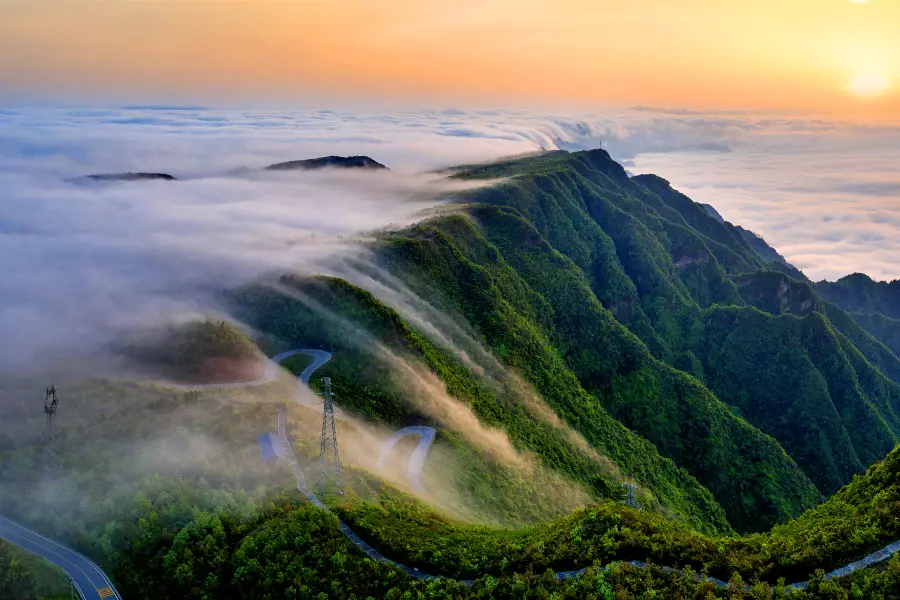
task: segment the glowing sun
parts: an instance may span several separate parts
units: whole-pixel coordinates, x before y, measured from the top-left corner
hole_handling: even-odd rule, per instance
[[[847,89],[853,94],[864,97],[873,97],[881,94],[889,88],[890,82],[886,76],[876,72],[860,72],[852,77],[848,84]]]

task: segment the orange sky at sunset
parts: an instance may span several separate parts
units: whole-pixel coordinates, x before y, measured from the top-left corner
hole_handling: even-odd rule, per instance
[[[893,0],[545,0],[244,0],[140,1],[118,0],[0,0],[0,89],[26,99],[30,94],[65,101],[69,95],[91,98],[114,96],[220,101],[245,98],[295,101],[314,94],[354,99],[530,104],[554,101],[583,105],[636,104],[698,108],[782,109],[900,118],[900,2]]]

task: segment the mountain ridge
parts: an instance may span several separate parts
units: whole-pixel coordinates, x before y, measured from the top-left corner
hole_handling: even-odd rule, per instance
[[[350,156],[336,156],[332,155],[322,157],[307,159],[289,161],[271,164],[264,168],[267,170],[315,170],[325,168],[365,169],[380,170],[387,170],[388,168],[384,165],[367,156],[358,155]]]
[[[70,179],[67,181],[76,182],[99,181],[149,181],[153,180],[170,181],[176,181],[177,178],[167,173],[157,172],[124,172],[122,173],[91,174]]]
[[[562,360],[557,381],[566,371],[581,390],[570,395],[607,412],[709,487],[739,529],[761,530],[815,505],[820,493],[776,442],[743,420],[695,379],[670,365],[691,350],[684,342],[705,308],[716,302],[744,303],[728,273],[766,266],[743,238],[726,228],[715,230],[717,223],[700,208],[663,187],[664,198],[636,182],[603,151],[550,153],[455,170],[454,178],[494,179],[505,172],[506,182],[474,190],[461,199],[469,215],[435,219],[387,236],[376,247],[382,269],[403,275],[412,289],[463,316],[487,346],[524,375],[573,426],[590,440],[601,440],[603,429],[576,418],[541,373],[552,362]],[[720,452],[736,465],[740,476],[717,477]],[[627,463],[629,459],[609,445],[603,451]],[[709,236],[689,226],[689,220],[700,222]],[[550,352],[536,363],[535,347]],[[664,399],[662,412],[655,396]]]

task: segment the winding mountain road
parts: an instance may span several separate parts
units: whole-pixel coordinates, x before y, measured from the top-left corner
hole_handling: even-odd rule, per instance
[[[382,465],[393,446],[401,439],[409,435],[417,435],[421,440],[412,453],[407,463],[407,479],[415,491],[425,492],[425,488],[421,480],[422,470],[430,447],[436,435],[436,431],[433,427],[423,426],[411,426],[399,430],[384,440],[380,448],[378,464]]]
[[[0,515],[0,538],[44,558],[64,570],[83,600],[123,600],[110,579],[98,566],[84,556],[14,522]],[[306,386],[314,372],[331,359],[331,353],[320,349],[293,349],[277,355],[267,362],[263,376],[256,380],[238,383],[188,385],[166,384],[173,388],[188,391],[216,389],[250,388],[274,381],[280,372],[279,363],[292,356],[303,354],[313,357],[313,362],[305,368],[297,378],[299,382]],[[435,435],[434,428],[420,426],[402,429],[387,438],[382,445],[379,461],[383,460],[387,453],[399,439],[407,435],[418,435],[421,440],[408,461],[407,478],[414,489],[422,490],[421,471]],[[292,468],[299,491],[314,505],[327,512],[331,510],[309,489],[305,476],[294,455],[286,430],[285,412],[279,410],[277,439],[283,456]],[[418,579],[433,579],[438,578],[394,561],[382,555],[358,536],[346,523],[338,519],[342,531],[350,541],[372,559],[391,565]],[[826,579],[842,577],[886,560],[900,552],[900,540],[855,562],[836,569],[826,575]],[[567,579],[579,576],[585,569],[555,573],[558,579]],[[714,578],[695,575],[698,580],[710,581],[721,587],[727,587],[728,583]],[[796,589],[806,589],[809,582],[798,582],[786,587]],[[640,561],[631,561],[627,564],[646,569],[647,564]],[[660,567],[665,572],[680,574],[680,570],[669,567]],[[467,585],[471,580],[462,580]]]
[[[383,460],[386,454],[401,437],[411,434],[418,434],[421,438],[420,443],[414,451],[408,464],[407,478],[415,489],[423,489],[421,481],[421,471],[427,453],[436,432],[432,427],[409,427],[396,432],[383,441],[379,462]],[[826,579],[839,578],[881,562],[900,552],[900,540],[891,544],[857,561],[836,569],[825,575]],[[419,579],[434,579],[440,577],[423,573],[415,569],[386,558],[364,541],[345,523],[339,518],[340,527],[348,539],[370,557],[381,562],[392,565]],[[313,373],[331,359],[331,354],[322,350],[308,349],[296,349],[278,355],[271,360],[277,362],[297,354],[306,354],[314,357],[314,361],[297,378],[302,384],[307,385]],[[306,485],[305,477],[291,451],[289,460],[296,476],[298,488],[311,503],[326,511],[331,512]],[[694,574],[697,581],[709,581],[721,588],[727,588],[729,583],[715,578]],[[584,573],[585,568],[557,573],[558,579],[569,579]],[[287,445],[290,446],[285,429],[283,412],[279,411],[279,434]],[[800,590],[809,588],[809,581],[788,584],[784,590],[796,589]],[[666,573],[683,574],[682,570],[671,567],[658,567]],[[639,568],[646,568],[650,566],[646,563],[634,560],[626,563]],[[468,585],[472,580],[462,580]],[[604,569],[609,569],[612,565],[606,565]],[[744,586],[748,591],[751,586]]]
[[[66,573],[82,600],[122,600],[112,582],[98,566],[82,555],[42,536],[4,517],[0,517],[0,537],[6,541],[16,545],[29,552],[38,555],[62,569]]]

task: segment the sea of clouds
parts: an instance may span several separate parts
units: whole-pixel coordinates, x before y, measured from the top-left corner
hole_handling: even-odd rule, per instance
[[[633,173],[656,172],[695,200],[713,204],[725,218],[755,231],[812,278],[836,278],[858,270],[880,279],[900,277],[900,207],[896,166],[900,153],[900,126],[889,124],[874,126],[773,115],[714,114],[634,108],[589,115],[557,116],[527,111],[424,110],[387,112],[226,110],[185,107],[133,107],[110,109],[0,108],[0,373],[101,343],[98,334],[173,312],[209,310],[214,291],[272,271],[319,269],[335,257],[356,251],[354,240],[372,230],[413,222],[457,190],[429,170],[543,149],[582,149],[603,146]],[[264,172],[259,169],[271,163],[333,154],[368,155],[392,168],[390,172]],[[177,182],[154,181],[77,184],[65,180],[83,174],[157,170],[179,177]]]
[[[632,172],[660,174],[695,201],[712,204],[725,219],[759,233],[787,259],[814,280],[833,280],[854,272],[863,272],[878,280],[900,279],[900,127],[896,124],[856,124],[807,119],[725,118],[719,118],[721,141],[730,150],[723,152],[686,149],[660,153],[639,153],[627,162]],[[704,116],[695,119],[707,122]]]

